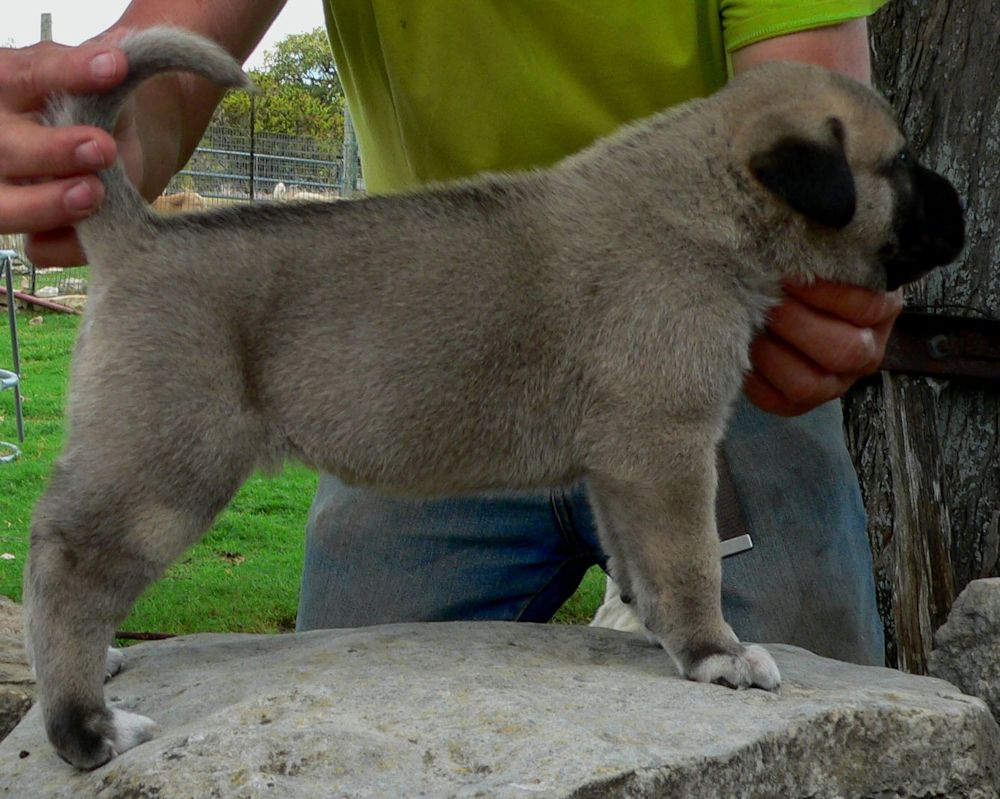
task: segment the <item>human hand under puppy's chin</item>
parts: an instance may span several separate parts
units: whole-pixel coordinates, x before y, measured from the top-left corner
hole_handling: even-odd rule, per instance
[[[745,379],[743,390],[750,401],[762,410],[782,416],[800,415],[841,396],[859,379],[876,371],[881,363],[892,326],[903,307],[902,291],[886,292],[824,281],[817,281],[809,285],[787,281],[784,285],[784,300],[770,313],[769,322],[752,343],[750,353],[752,369]]]

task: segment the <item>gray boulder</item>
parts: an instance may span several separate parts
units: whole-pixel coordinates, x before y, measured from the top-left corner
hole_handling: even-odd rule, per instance
[[[90,773],[79,774],[59,760],[45,741],[37,707],[0,746],[0,796],[138,798],[361,797],[787,797],[999,797],[1000,730],[982,702],[939,680],[838,663],[789,646],[770,646],[786,681],[778,694],[690,683],[679,678],[666,655],[636,635],[594,628],[502,623],[453,623],[391,626],[276,636],[200,635],[132,647],[125,671],[107,686],[112,704],[156,718],[162,729],[157,737]]]
[[[991,709],[995,718],[1000,721],[1000,578],[974,580],[969,583],[956,600],[946,622],[935,634],[935,648],[930,657],[929,670],[933,675],[949,681],[965,692],[983,699]]]

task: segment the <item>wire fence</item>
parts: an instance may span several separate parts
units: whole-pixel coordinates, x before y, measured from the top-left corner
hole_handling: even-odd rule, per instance
[[[246,129],[216,125],[209,128],[189,162],[173,179],[165,191],[166,195],[196,191],[204,200],[241,201],[288,199],[312,195],[329,199],[339,198],[344,191],[342,158],[329,152],[331,143],[311,138],[259,133]]]
[[[334,200],[354,191],[344,191],[345,172],[338,142],[312,138],[258,133],[249,128],[230,127],[216,124],[209,127],[188,163],[171,181],[161,196],[152,205],[162,213],[195,211],[232,203],[308,199]],[[86,294],[86,270],[36,268],[25,258],[22,236],[0,235],[0,248],[15,250],[20,256],[14,263],[16,289],[39,298],[49,299]],[[357,173],[347,169],[348,176]]]

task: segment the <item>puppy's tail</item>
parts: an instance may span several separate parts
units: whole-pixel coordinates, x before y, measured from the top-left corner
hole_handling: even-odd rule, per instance
[[[106,93],[81,95],[61,94],[52,98],[43,116],[50,126],[89,125],[112,132],[124,103],[137,86],[152,76],[165,72],[180,71],[195,73],[225,87],[253,89],[253,84],[233,57],[214,42],[179,28],[160,26],[129,33],[116,45],[127,54],[129,71],[125,81]],[[119,162],[99,174],[106,187],[106,200],[99,212],[85,221],[84,225],[114,217],[142,218],[152,212],[132,185]]]

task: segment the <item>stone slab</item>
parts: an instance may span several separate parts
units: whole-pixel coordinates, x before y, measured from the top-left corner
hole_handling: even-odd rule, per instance
[[[44,739],[37,707],[0,746],[0,797],[134,799],[298,797],[673,797],[931,797],[996,799],[1000,780],[1000,730],[981,700],[964,695],[945,681],[835,662],[789,646],[769,646],[785,678],[780,694],[696,684],[679,679],[668,657],[638,635],[594,628],[495,622],[401,625],[271,636],[199,635],[131,647],[125,671],[107,686],[111,704],[156,718],[160,735],[90,773],[78,773],[59,759]]]

